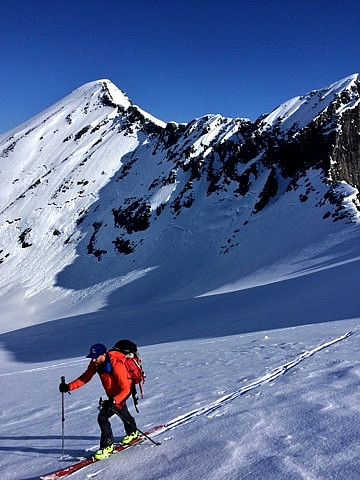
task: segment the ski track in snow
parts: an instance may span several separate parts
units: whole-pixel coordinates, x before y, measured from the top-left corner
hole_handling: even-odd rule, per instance
[[[251,383],[228,394],[209,404],[186,413],[166,423],[163,428],[154,434],[153,436],[159,435],[167,431],[188,423],[194,421],[197,417],[211,414],[222,407],[230,403],[237,398],[257,388],[266,383],[272,382],[308,358],[322,350],[346,339],[355,333],[354,329],[341,336],[319,345],[311,350],[305,351],[300,354],[293,360],[277,367],[270,372]],[[84,360],[73,360],[73,361],[56,364],[13,372],[0,374],[0,377],[19,374],[26,374],[32,372],[53,369],[64,366],[71,366],[80,363],[84,363]]]
[[[186,428],[179,430],[177,435],[172,436],[172,431],[178,427],[186,426],[191,424],[196,426],[196,422],[202,419],[216,417],[227,416],[228,406],[239,397],[244,396],[243,401],[245,401],[248,393],[257,389],[260,393],[260,388],[265,385],[278,379],[281,375],[285,375],[290,370],[302,364],[302,362],[322,351],[329,352],[330,348],[344,340],[346,345],[346,341],[349,337],[354,336],[359,330],[358,326],[353,325],[336,331],[338,332],[330,336],[325,330],[325,337],[316,337],[320,340],[312,341],[311,346],[304,347],[300,347],[296,353],[296,349],[290,358],[288,356],[286,360],[281,360],[281,357],[277,357],[278,359],[271,365],[267,365],[265,372],[256,374],[251,377],[255,380],[251,380],[248,384],[238,388],[235,390],[226,390],[218,391],[219,398],[213,401],[209,402],[202,406],[198,403],[192,402],[188,405],[191,410],[176,417],[168,421],[161,416],[157,420],[158,424],[162,424],[165,426],[150,436],[154,437],[158,435],[162,435],[161,439],[164,446],[163,455],[171,455],[171,449],[167,449],[166,446],[169,440],[173,440],[176,437],[181,438],[180,430],[186,430]],[[9,371],[0,375],[12,381],[14,380],[19,381],[26,377],[28,373],[53,371],[53,369],[73,366],[77,369],[80,364],[88,362],[86,359],[82,359],[72,358],[67,361],[57,362],[41,366],[41,364],[33,365],[29,368],[16,371]],[[312,476],[312,468],[316,475],[323,470],[319,463],[322,457],[313,464],[308,465],[308,469],[305,473],[297,463],[298,463],[297,457],[292,457],[291,451],[289,454],[289,458],[284,459],[284,467],[287,471],[286,475],[296,471],[298,475],[302,475],[310,480],[313,478],[322,478],[325,480],[326,476]],[[238,446],[235,452],[241,452],[241,462],[233,464],[233,455],[226,465],[225,463],[222,469],[226,471],[229,478],[240,478],[238,477],[231,476],[230,472],[245,468],[244,465],[250,460],[246,460],[249,450],[241,446],[247,442],[247,436],[245,435],[243,443]],[[92,468],[83,472],[79,475],[74,475],[78,478],[112,478],[111,473],[112,471],[116,471],[116,464],[110,465],[106,468],[104,463],[104,468]],[[22,424],[28,428],[28,424],[26,422],[31,420],[35,423],[41,422],[41,416],[43,413],[43,407],[39,407],[38,409],[31,409],[26,415],[22,414],[18,419],[14,418],[11,422]],[[82,410],[93,408],[88,403],[84,409],[81,403],[74,403],[66,410],[70,417],[75,412],[77,417]],[[79,453],[77,449],[77,443],[81,437],[77,437],[76,428],[74,433],[69,437],[69,441],[73,450],[74,459],[78,459],[77,453]],[[26,445],[22,446],[16,445],[15,452],[22,452],[26,454],[30,451],[38,452],[41,451],[41,444],[37,445],[37,444],[30,449]],[[145,454],[144,458],[144,462],[150,461],[155,473],[149,473],[146,471],[141,478],[148,480],[151,478],[159,478],[158,473],[159,472],[155,472],[157,466],[153,466],[153,460],[147,460]],[[38,478],[37,476],[30,476],[30,470],[26,475],[15,477],[12,471],[8,477],[5,474],[5,478],[18,478],[24,480],[27,478],[28,480]],[[44,465],[40,466],[42,471],[53,470],[53,466],[50,461],[47,463],[43,461]],[[201,467],[200,469],[201,473],[199,478],[209,478],[207,467]],[[48,445],[47,441],[46,447],[47,451],[57,453],[57,447],[55,445]],[[164,467],[160,474],[165,476],[160,478],[164,478],[175,479],[175,476],[166,474],[166,467]],[[225,449],[221,454],[226,458],[226,453],[233,448],[234,443],[229,443]],[[297,392],[299,388],[295,380],[294,383],[290,377],[290,383],[295,392]],[[11,431],[6,430],[4,440],[11,437],[8,436],[13,434],[14,431],[18,432],[17,427],[15,430]],[[167,408],[167,418],[171,418],[172,416],[170,412],[174,410],[171,408]],[[131,458],[129,464],[125,463],[123,465],[123,469],[131,468]],[[266,365],[269,356],[264,356],[262,364]],[[301,434],[298,440],[294,440],[293,449],[297,448],[297,441],[301,438]],[[262,445],[266,445],[266,434],[264,439],[262,439]],[[278,441],[282,441],[281,431],[278,436]],[[348,453],[350,459],[357,458],[352,454]],[[292,432],[286,428],[284,430],[287,435]],[[60,437],[52,431],[55,440]],[[96,447],[91,448],[87,448],[87,452],[93,451]],[[319,362],[323,369],[323,363],[320,357]],[[18,375],[18,377],[6,377],[8,375]],[[336,472],[336,461],[332,471]],[[151,423],[146,425],[147,426],[154,425],[153,418]],[[43,441],[43,437],[41,434],[38,441]],[[232,407],[236,408],[236,403],[243,403],[241,402],[235,402]],[[252,445],[253,449],[257,450],[257,445]],[[3,447],[6,453],[9,446]],[[352,466],[353,471],[356,471],[356,466]],[[277,478],[291,478],[286,476],[284,477],[280,476]],[[89,437],[89,441],[93,441],[93,437]],[[262,454],[266,456],[270,453],[266,452]],[[67,459],[71,464],[71,456]],[[35,474],[36,466],[31,475]],[[249,430],[249,425],[247,425],[245,430]],[[24,468],[21,464],[19,468],[24,470]],[[308,340],[310,335],[305,335]],[[260,414],[260,422],[263,421]],[[29,438],[37,438],[35,432],[35,436]],[[247,432],[247,435],[251,435],[252,433]],[[258,422],[253,428],[260,424]],[[310,364],[310,370],[312,370],[312,366]],[[259,372],[258,367],[255,371]],[[62,466],[59,462],[59,468]],[[21,471],[15,473],[21,474]],[[211,478],[216,478],[215,476],[211,476]],[[356,477],[346,477],[349,478],[357,478]],[[268,338],[267,334],[264,338]],[[255,390],[254,394],[258,394]],[[77,424],[77,428],[79,428],[79,424]],[[28,439],[24,436],[24,440]],[[341,455],[345,455],[343,451]],[[336,369],[335,372],[339,373]],[[355,389],[355,383],[353,385]],[[70,441],[72,438],[72,444]],[[14,453],[17,455],[20,453]],[[189,461],[191,464],[191,458]],[[285,463],[289,461],[291,463]],[[272,429],[273,424],[271,426]]]
[[[310,357],[322,350],[346,339],[355,333],[355,330],[348,332],[341,336],[320,345],[311,350],[302,352],[293,360],[276,368],[269,373],[261,377],[250,384],[234,391],[205,406],[191,411],[172,420],[165,425],[163,429],[156,433],[154,436],[182,425],[193,421],[199,416],[212,414],[213,412],[230,403],[237,398],[262,385],[273,381],[282,375],[286,374],[291,369]]]
[[[250,384],[234,391],[205,406],[191,411],[168,422],[162,430],[156,433],[156,435],[168,430],[189,422],[201,415],[209,414],[248,392],[264,384],[276,380],[279,376],[283,375],[303,361],[320,351],[349,337],[355,333],[355,330],[348,332],[341,336],[320,345],[311,350],[302,352],[293,360],[283,365],[277,367],[269,373],[261,377]],[[13,372],[1,373],[0,377],[21,374],[25,374],[38,371],[43,371],[65,366],[70,367],[87,361],[83,359],[67,362],[28,369]]]

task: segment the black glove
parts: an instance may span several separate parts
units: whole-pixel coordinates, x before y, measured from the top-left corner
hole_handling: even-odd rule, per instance
[[[118,407],[113,400],[101,400],[100,405],[100,409],[106,410],[107,412],[111,413],[117,413]]]
[[[59,386],[59,390],[61,393],[65,393],[69,392],[69,385],[65,383],[60,383]]]
[[[111,400],[103,400],[101,404],[102,408],[106,409],[107,410],[113,409],[115,406],[114,402]]]

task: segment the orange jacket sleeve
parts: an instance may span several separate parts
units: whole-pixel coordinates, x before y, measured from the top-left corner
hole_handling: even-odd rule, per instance
[[[86,371],[75,380],[69,383],[69,391],[71,391],[81,387],[85,384],[90,381],[96,372],[94,365],[90,362],[88,366]]]

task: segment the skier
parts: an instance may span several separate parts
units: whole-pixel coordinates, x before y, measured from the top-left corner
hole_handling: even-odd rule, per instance
[[[103,344],[98,343],[91,346],[90,353],[85,357],[91,359],[86,371],[75,380],[68,384],[60,382],[59,389],[63,393],[69,392],[81,387],[89,381],[97,373],[98,373],[109,400],[102,401],[100,411],[98,415],[98,421],[101,431],[100,447],[94,455],[95,459],[100,460],[111,454],[114,450],[114,443],[113,434],[109,418],[116,414],[123,420],[126,436],[122,439],[121,443],[125,445],[137,438],[139,434],[135,420],[131,415],[126,405],[126,401],[131,394],[131,380],[124,363],[126,356],[122,353],[118,351],[112,350],[108,352],[106,348]]]

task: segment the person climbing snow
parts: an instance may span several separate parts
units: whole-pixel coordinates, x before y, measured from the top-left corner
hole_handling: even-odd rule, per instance
[[[59,388],[61,393],[70,392],[81,387],[91,380],[97,372],[108,397],[108,399],[100,402],[100,410],[98,416],[98,422],[101,432],[100,447],[94,454],[95,459],[100,460],[111,454],[114,450],[114,441],[112,429],[109,419],[114,415],[119,416],[123,422],[126,435],[120,443],[127,445],[137,438],[139,434],[135,420],[130,413],[127,407],[126,402],[131,393],[132,381],[125,365],[126,355],[117,350],[110,350],[109,352],[103,344],[98,343],[91,346],[90,351],[86,358],[91,359],[86,371],[75,380],[69,383],[60,383]]]

